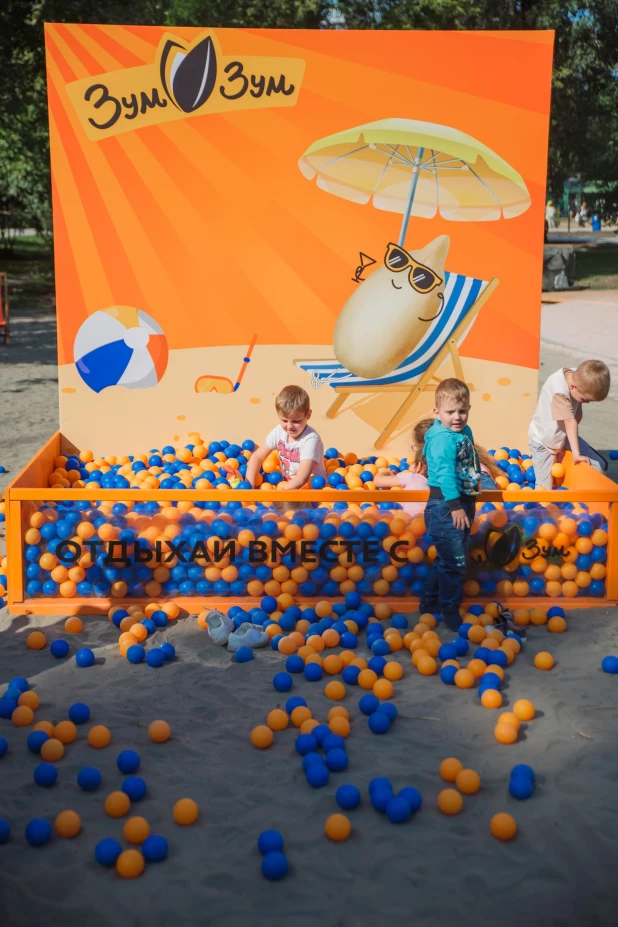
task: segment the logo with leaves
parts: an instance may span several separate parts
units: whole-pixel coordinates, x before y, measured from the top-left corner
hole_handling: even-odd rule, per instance
[[[179,109],[186,113],[192,113],[201,107],[209,98],[215,86],[217,75],[217,59],[214,45],[211,36],[197,39],[188,46],[177,39],[167,39],[161,51],[159,68],[162,85],[170,101]]]

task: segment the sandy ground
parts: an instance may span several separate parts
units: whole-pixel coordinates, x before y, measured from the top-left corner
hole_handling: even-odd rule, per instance
[[[261,651],[253,662],[239,666],[214,645],[191,617],[158,634],[177,646],[177,660],[159,670],[130,665],[118,655],[116,630],[104,619],[91,618],[71,647],[92,646],[98,661],[90,670],[25,648],[26,631],[44,621],[0,616],[0,692],[15,674],[25,675],[42,700],[36,719],[62,720],[73,701],[88,702],[92,722],[109,726],[113,744],[100,752],[88,746],[84,728],[58,765],[58,782],[50,791],[34,785],[31,775],[38,759],[25,748],[27,731],[0,720],[0,734],[9,740],[9,752],[0,761],[0,816],[10,819],[14,837],[0,849],[0,923],[15,927],[109,927],[163,927],[174,919],[186,926],[243,927],[270,925],[361,927],[383,923],[429,927],[489,924],[605,927],[615,924],[618,808],[614,795],[615,735],[618,709],[614,677],[601,673],[600,658],[618,650],[616,615],[600,608],[571,613],[567,635],[550,635],[544,627],[531,631],[526,648],[507,673],[506,708],[521,696],[535,701],[538,715],[513,747],[499,745],[492,736],[495,715],[481,707],[476,693],[443,686],[437,677],[423,678],[411,667],[406,650],[396,656],[406,670],[394,693],[400,717],[385,737],[372,735],[357,707],[360,691],[349,686],[345,703],[352,715],[348,771],[334,774],[324,790],[309,789],[294,751],[292,730],[279,734],[272,749],[260,753],[249,744],[249,730],[286,699],[273,691],[271,680],[284,661],[272,651]],[[0,355],[0,462],[10,470],[0,478],[2,488],[57,427],[56,378],[53,317],[15,318],[13,347]],[[138,882],[126,882],[95,864],[95,843],[104,836],[121,837],[122,823],[103,814],[104,797],[122,784],[115,757],[125,747],[139,751],[149,796],[131,812],[143,815],[170,843],[169,860],[149,866]],[[456,756],[482,776],[482,791],[464,800],[464,812],[452,819],[436,811],[439,762],[447,755]],[[423,807],[412,821],[397,827],[371,809],[366,792],[370,778],[388,775],[397,789],[412,784],[423,793]],[[52,819],[68,807],[80,813],[84,831],[71,842],[54,837],[46,847],[31,849],[22,837],[26,822],[35,815]],[[285,882],[270,884],[261,877],[255,841],[261,830],[273,827],[284,833],[291,870]],[[333,796],[338,784],[356,783],[363,795],[361,808],[350,813],[354,832],[346,844],[331,844],[323,835],[324,819],[338,809]],[[618,445],[615,390],[610,400],[586,411],[585,436],[601,450]],[[506,792],[509,770],[520,761],[531,764],[539,777],[535,795],[519,803]],[[488,833],[489,818],[499,810],[515,815],[520,829],[515,841],[501,845]],[[174,801],[187,795],[200,803],[200,820],[191,828],[179,828],[170,817]],[[295,679],[293,694],[303,695],[320,720],[329,707],[321,684]],[[104,785],[95,793],[83,793],[76,785],[76,773],[84,764],[100,767]],[[543,347],[543,374],[577,357],[557,342]],[[162,716],[172,725],[173,737],[166,745],[151,745],[146,736],[147,723]],[[548,674],[533,668],[534,653],[548,649],[558,663]],[[62,623],[47,621],[48,641],[63,634]]]

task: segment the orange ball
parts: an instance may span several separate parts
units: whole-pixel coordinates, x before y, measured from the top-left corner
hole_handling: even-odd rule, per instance
[[[290,639],[290,637],[283,637],[278,644],[278,651],[286,655],[294,654],[297,649],[297,645],[295,641]],[[276,633],[279,633],[280,629],[279,627]],[[277,625],[271,626],[277,628]]]
[[[430,657],[435,658],[437,657],[441,644],[440,640],[436,637],[424,637],[423,642],[424,648],[427,652]]]
[[[18,705],[21,706],[25,705],[34,711],[40,706],[40,699],[37,693],[31,690],[24,691],[18,699]]]
[[[73,634],[80,633],[83,629],[83,623],[81,619],[77,616],[73,616],[66,619],[64,627],[66,632]]]
[[[386,663],[383,670],[383,674],[386,679],[392,681],[399,681],[403,676],[403,667],[396,661],[393,660]]]
[[[477,772],[471,769],[462,769],[457,775],[455,782],[457,789],[464,794],[475,794],[479,790],[481,783],[480,777]]]
[[[142,844],[150,834],[150,827],[148,822],[145,818],[138,816],[134,816],[126,820],[123,829],[123,834],[126,841],[133,844]]]
[[[59,837],[71,838],[77,835],[81,828],[81,820],[78,814],[70,809],[57,815],[54,824],[55,830]]]
[[[518,731],[521,723],[519,720],[512,712],[502,712],[498,719],[498,723],[505,723],[512,724]]]
[[[344,815],[336,813],[329,816],[326,821],[324,830],[327,837],[334,842],[340,842],[346,840],[351,831],[351,824],[348,818]]]
[[[273,731],[281,731],[287,729],[289,722],[289,716],[283,709],[274,709],[267,715],[267,726]]]
[[[339,655],[332,654],[325,657],[323,661],[323,670],[329,675],[335,675],[341,672],[343,668],[343,662]]]
[[[50,738],[41,745],[40,754],[42,759],[48,762],[56,762],[62,758],[64,754],[64,746],[61,741],[55,738]]]
[[[69,744],[75,741],[77,737],[77,726],[72,722],[67,720],[58,723],[54,729],[54,737],[63,744]]]
[[[144,871],[145,863],[143,856],[139,851],[133,849],[129,849],[122,852],[119,856],[116,862],[116,869],[119,875],[124,878],[134,878],[140,875]]]
[[[522,699],[515,702],[513,706],[513,712],[520,721],[526,722],[532,720],[535,716],[536,710],[534,705],[530,700]]]
[[[315,719],[311,718],[304,721],[301,725],[299,730],[301,734],[310,733],[313,731],[315,727],[319,726],[319,722]]]
[[[391,681],[385,678],[383,678],[376,681],[373,686],[373,694],[381,700],[389,700],[393,695],[393,685]]]
[[[461,794],[454,789],[444,789],[439,793],[437,801],[439,810],[448,815],[455,815],[460,811],[463,805],[463,800]]]
[[[540,652],[535,655],[534,664],[537,669],[544,670],[551,670],[554,665],[554,657],[548,652]]]
[[[341,706],[333,706],[328,713],[328,720],[330,721],[336,717],[342,717],[349,721],[349,711],[345,707]]]
[[[454,680],[456,686],[463,689],[469,689],[473,687],[475,682],[475,675],[468,669],[459,669],[455,675]]]
[[[349,735],[351,727],[349,721],[343,717],[335,716],[330,720],[328,725],[332,733],[336,733],[345,738]]]
[[[180,612],[180,608],[176,602],[169,602],[163,604],[162,609],[167,615],[169,620],[174,620],[178,617]]]
[[[481,660],[477,659],[471,659],[468,664],[466,668],[469,672],[471,672],[476,679],[479,679],[483,675],[487,668],[485,662]]]
[[[16,727],[25,727],[31,725],[34,720],[34,714],[32,709],[25,704],[14,709],[11,716],[11,720]]]
[[[321,635],[314,634],[310,636],[307,640],[307,645],[313,648],[314,652],[322,652],[325,648],[325,643]]]
[[[506,744],[512,744],[517,740],[518,732],[517,728],[512,724],[503,721],[499,721],[494,730],[494,734],[499,743]]]
[[[502,667],[496,664],[488,664],[483,674],[488,673],[495,673],[502,681],[504,678],[504,671]]]
[[[529,622],[536,626],[540,626],[547,623],[547,609],[536,607],[529,611]],[[522,627],[522,623],[515,619],[515,623]]]
[[[331,648],[337,647],[340,641],[340,637],[339,632],[332,628],[329,628],[324,631],[322,635],[322,639],[326,647]]]
[[[473,625],[468,632],[468,638],[471,642],[479,644],[485,637],[485,633],[484,628],[479,625]]]
[[[326,684],[324,692],[326,697],[336,701],[342,700],[346,694],[346,689],[343,683],[334,680]]]
[[[290,717],[294,726],[300,728],[303,722],[312,718],[313,717],[311,709],[306,706],[299,706],[293,710]]]
[[[184,826],[192,825],[197,820],[199,813],[199,809],[197,803],[191,799],[187,798],[183,798],[176,802],[173,809],[173,817],[177,824]]]
[[[95,748],[104,748],[110,743],[111,737],[110,731],[104,725],[96,725],[88,731],[88,743]]]
[[[433,656],[427,655],[420,657],[416,665],[418,670],[421,675],[426,676],[434,675],[437,671],[438,667],[437,662]]]
[[[548,630],[553,633],[562,633],[567,630],[567,625],[565,619],[560,616],[554,616],[550,618],[547,624]]]
[[[458,774],[463,768],[463,764],[457,759],[452,757],[448,757],[441,762],[439,770],[441,778],[448,782],[455,782]]]
[[[367,690],[371,690],[378,679],[377,675],[374,671],[367,668],[362,670],[359,674],[357,682],[360,688]]]
[[[35,650],[42,650],[46,645],[46,637],[41,631],[31,631],[27,638],[27,648]]]
[[[107,796],[105,800],[104,807],[105,812],[111,817],[116,818],[122,817],[128,812],[131,803],[129,797],[123,791],[114,791]]]
[[[411,646],[411,652],[412,656],[411,659],[414,666],[417,667],[420,660],[421,659],[429,656],[428,652],[424,649],[422,641],[415,641]],[[414,646],[418,643],[418,647]]]
[[[490,825],[490,830],[493,836],[504,841],[512,839],[517,834],[517,825],[515,820],[510,814],[504,813],[497,813],[491,818]]]
[[[49,737],[53,737],[55,730],[54,725],[48,721],[43,720],[34,725],[33,731],[43,731],[48,734]]]
[[[151,722],[148,728],[148,735],[151,741],[157,743],[161,743],[165,742],[169,739],[171,731],[169,724],[162,720],[156,720]]]
[[[254,746],[260,749],[268,748],[273,743],[274,737],[272,730],[265,725],[258,725],[251,731],[251,741]]]
[[[483,706],[488,709],[497,709],[501,707],[503,702],[502,696],[499,691],[492,689],[486,689],[481,696],[481,702]]]

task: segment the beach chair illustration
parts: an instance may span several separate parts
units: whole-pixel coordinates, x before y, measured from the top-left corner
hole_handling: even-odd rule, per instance
[[[458,348],[473,324],[481,308],[499,283],[497,279],[485,281],[463,275],[445,272],[444,309],[430,326],[421,342],[417,344],[411,354],[391,373],[373,380],[357,377],[334,359],[296,359],[293,364],[311,375],[311,386],[316,389],[326,385],[338,394],[326,413],[329,418],[335,418],[348,397],[354,394],[402,393],[406,396],[373,445],[378,449],[384,447],[401,421],[423,393],[433,391],[442,378],[437,374],[449,356],[452,360],[455,376],[465,382],[464,371]]]

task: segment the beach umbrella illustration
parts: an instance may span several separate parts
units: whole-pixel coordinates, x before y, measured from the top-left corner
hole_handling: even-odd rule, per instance
[[[529,208],[531,200],[523,178],[505,160],[475,138],[449,126],[402,118],[390,118],[369,123],[320,139],[312,144],[299,159],[299,169],[308,180],[315,180],[320,189],[358,204],[372,203],[378,209],[403,214],[398,243],[403,248],[410,217],[432,218],[437,215],[452,221],[492,221],[519,216]]]

